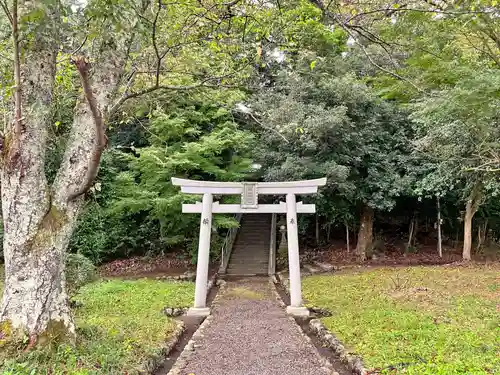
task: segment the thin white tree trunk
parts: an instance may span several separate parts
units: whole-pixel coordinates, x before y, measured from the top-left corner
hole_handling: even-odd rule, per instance
[[[489,220],[485,219],[484,223],[478,225],[478,235],[477,246],[476,250],[479,251],[481,250],[485,243],[487,230],[488,221]]]
[[[464,233],[463,256],[463,260],[471,260],[472,234],[472,220],[474,214],[472,208],[472,204],[468,202],[466,206],[466,211],[464,221]]]
[[[440,200],[438,196],[437,198],[437,223],[438,241],[438,245],[437,243],[439,257],[442,258],[443,254],[442,253],[442,242],[441,223],[441,217]]]
[[[315,228],[315,235],[316,245],[319,245],[320,239],[320,235],[319,218],[317,214],[316,213]]]
[[[348,222],[345,222],[346,236],[346,242],[347,252],[350,253],[350,242],[349,231],[349,227],[347,223]]]
[[[412,244],[413,237],[415,224],[415,220],[413,217],[410,222],[409,231],[409,236],[406,248],[407,252],[409,250]]]
[[[475,214],[479,206],[479,202],[481,191],[481,185],[478,183],[476,183],[467,201],[466,206],[466,210],[464,220],[464,232],[463,255],[463,260],[471,260],[472,238],[472,221]]]

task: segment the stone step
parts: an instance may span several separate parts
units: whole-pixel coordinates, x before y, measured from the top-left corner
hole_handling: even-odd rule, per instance
[[[268,266],[263,266],[259,267],[245,267],[227,268],[226,272],[229,273],[267,273],[268,271]]]
[[[270,240],[271,214],[243,214],[239,230],[233,246],[232,253],[226,273],[232,275],[267,275]]]
[[[267,254],[269,250],[265,250],[265,251],[261,248],[242,247],[242,248],[233,249],[233,254]]]
[[[255,262],[249,263],[251,262],[234,262],[228,267],[260,267],[264,266],[268,264],[268,262]]]
[[[267,273],[268,271],[268,267],[257,267],[259,268],[254,267],[250,268],[251,267],[240,267],[236,268],[228,268],[226,271],[226,273]]]
[[[233,252],[232,255],[233,259],[239,258],[252,259],[261,259],[264,257],[268,256],[268,252],[262,252],[259,248],[259,251],[254,251],[256,252],[244,250],[246,251]]]
[[[259,259],[260,259],[265,256],[268,255],[268,251],[264,252],[262,252],[259,248],[259,251],[243,250],[245,251],[237,251],[232,253],[232,257],[234,257],[234,259],[239,258],[254,259],[252,258]]]

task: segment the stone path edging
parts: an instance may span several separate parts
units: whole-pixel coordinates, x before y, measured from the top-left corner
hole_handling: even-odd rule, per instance
[[[187,271],[180,275],[170,276],[159,276],[155,278],[156,280],[169,281],[195,281],[196,276],[196,272],[192,271]]]
[[[314,334],[328,347],[329,347],[352,372],[357,375],[366,375],[370,373],[364,366],[361,358],[349,352],[338,338],[324,326],[322,322],[318,319],[313,319],[309,322],[309,326]],[[289,280],[282,271],[277,273],[278,277],[273,276],[273,280],[281,284],[288,295],[289,293]],[[321,307],[315,307],[309,310],[321,310]],[[282,304],[285,305],[279,296],[277,290],[276,293]]]
[[[177,344],[178,344],[185,329],[185,323],[176,319],[176,327],[173,332],[161,348],[160,348],[158,353],[154,355],[139,366],[138,373],[144,375],[153,373],[170,353]],[[169,317],[177,317],[186,314],[190,307],[171,307],[165,306],[162,312]],[[225,282],[222,280],[218,280],[218,274],[216,273],[209,279],[207,287],[207,297],[214,285],[220,285],[222,287]],[[168,276],[164,278],[157,278],[158,280],[175,281],[192,281],[192,278],[180,278],[179,276],[173,277]],[[219,296],[215,296],[214,303],[217,298]],[[200,326],[197,331],[202,327]]]
[[[334,334],[329,331],[323,324],[319,319],[313,319],[309,322],[309,326],[313,332],[317,335],[320,340],[337,354],[342,362],[356,375],[368,375],[368,370],[364,366],[362,361],[360,357],[351,354]]]
[[[294,318],[285,314],[285,305],[270,277],[260,282],[262,286],[269,284],[263,289],[259,289],[259,281],[252,280],[247,290],[247,284],[238,284],[239,280],[226,282],[219,281],[221,287],[212,304],[212,314],[205,319],[186,346],[167,375],[184,375],[191,372],[203,374],[223,375],[226,368],[229,374],[255,374],[267,375],[275,373],[284,374],[312,374],[311,370],[316,369],[315,374],[332,375],[339,375],[328,358],[322,355],[315,346],[312,339],[308,336]],[[248,328],[253,327],[252,323],[241,322],[241,331],[237,322],[233,321],[227,321],[228,333],[242,332],[244,343],[238,344],[234,337],[224,342],[224,335],[219,335],[220,329],[226,327],[227,314],[235,308],[234,313],[244,317],[246,309],[236,302],[240,297],[243,304],[247,304],[255,298],[256,303],[264,308],[269,306],[269,310],[261,310],[269,312],[271,321],[279,319],[281,323],[268,325],[271,333],[283,332],[284,336],[289,337],[296,341],[279,344],[273,351],[276,355],[269,357],[269,351],[273,346],[263,342],[264,338],[262,328],[257,328],[256,334],[250,339]],[[258,353],[261,341],[263,345],[266,362],[260,362],[247,361]],[[212,335],[218,339],[222,337],[221,345],[229,345],[226,352],[216,345],[207,345],[207,341],[212,342]],[[245,290],[254,291],[258,294],[262,290],[263,296],[267,295],[264,300],[257,297],[234,294],[244,292]],[[288,350],[297,351],[299,347],[304,356],[304,360],[299,359],[298,352],[291,356]],[[249,339],[248,353],[245,353],[246,339]],[[252,312],[250,320],[254,319],[259,315]],[[279,336],[277,342],[283,341],[283,336]],[[230,361],[227,368],[225,362]],[[261,339],[254,340],[261,335]]]
[[[213,315],[209,315],[203,322],[186,345],[167,375],[180,375],[196,346],[196,339],[203,336],[203,332],[210,324],[213,319]],[[216,278],[215,276],[209,281],[208,292],[214,285],[218,284],[220,288],[211,305],[211,309],[218,304],[218,302],[225,291],[226,282],[223,280],[218,280],[216,283]]]
[[[276,279],[274,276],[268,280],[271,285],[272,292],[279,304],[283,309],[286,309],[286,305],[279,294],[279,293],[276,289],[276,285],[274,281]],[[288,319],[296,326],[299,331],[301,336],[308,342],[314,347],[314,344],[311,339],[302,329],[297,323],[295,319],[291,316],[288,316]],[[333,367],[329,360],[318,353],[322,363],[329,370],[331,375],[340,375],[333,368]]]
[[[138,369],[138,373],[142,375],[151,374],[159,365],[172,350],[179,341],[185,329],[185,324],[181,321],[176,321],[176,327],[173,332],[169,338],[161,348],[158,353],[153,356],[143,363]]]

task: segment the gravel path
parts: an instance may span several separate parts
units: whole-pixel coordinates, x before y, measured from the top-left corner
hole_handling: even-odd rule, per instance
[[[285,311],[280,307],[267,278],[257,279],[252,278],[229,282],[213,311],[213,317],[208,326],[203,330],[202,335],[194,340],[194,349],[189,356],[181,374],[210,375],[326,375],[334,373],[326,365],[325,361],[304,335],[296,323],[286,315]]]

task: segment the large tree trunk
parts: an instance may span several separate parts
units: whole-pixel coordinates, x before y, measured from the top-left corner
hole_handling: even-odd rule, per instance
[[[72,128],[63,160],[52,187],[48,186],[44,169],[47,132],[49,124],[58,44],[51,40],[44,40],[41,32],[25,48],[20,66],[21,73],[23,132],[16,133],[16,120],[8,132],[1,173],[2,181],[2,205],[4,225],[5,286],[0,313],[0,337],[9,340],[9,335],[28,334],[30,338],[29,346],[44,345],[50,341],[75,341],[75,327],[70,311],[65,278],[65,253],[83,201],[83,195],[93,181],[97,172],[103,147],[103,118],[119,85],[127,55],[124,44],[110,45],[110,40],[106,41],[99,61],[89,75],[89,66],[82,58],[75,63],[81,75],[84,93],[76,105]],[[51,30],[57,30],[57,26],[51,25]],[[57,22],[58,18],[54,16],[52,20]],[[41,6],[36,1],[33,6]]]
[[[75,220],[67,217],[65,213],[52,206],[38,224],[33,226],[28,237],[19,235],[23,229],[19,226],[12,225],[12,220],[5,224],[8,228],[4,242],[4,249],[6,277],[0,320],[7,323],[13,328],[29,335],[31,345],[45,345],[47,340],[66,341],[73,342],[75,330],[66,292],[65,269],[65,253]],[[21,217],[34,218],[31,213],[18,211],[16,216]]]
[[[373,219],[374,213],[372,208],[368,206],[364,206],[360,222],[360,226],[358,234],[357,244],[355,252],[359,260],[363,261],[366,260],[366,251],[371,247],[373,240]]]
[[[0,311],[0,337],[20,333],[29,335],[31,345],[36,341],[55,336],[73,339],[75,331],[65,288],[64,269],[64,250],[68,243],[71,226],[64,212],[56,208],[53,204],[44,169],[48,125],[49,127],[58,43],[55,32],[58,19],[57,9],[46,9],[45,30],[38,29],[29,41],[25,49],[14,56],[16,87],[13,125],[6,130],[1,171],[2,187],[2,209],[4,225],[3,245],[5,264],[5,284]],[[41,4],[25,2],[21,9],[13,9],[14,23]],[[18,40],[18,48],[23,46]],[[50,39],[44,33],[51,34]]]

